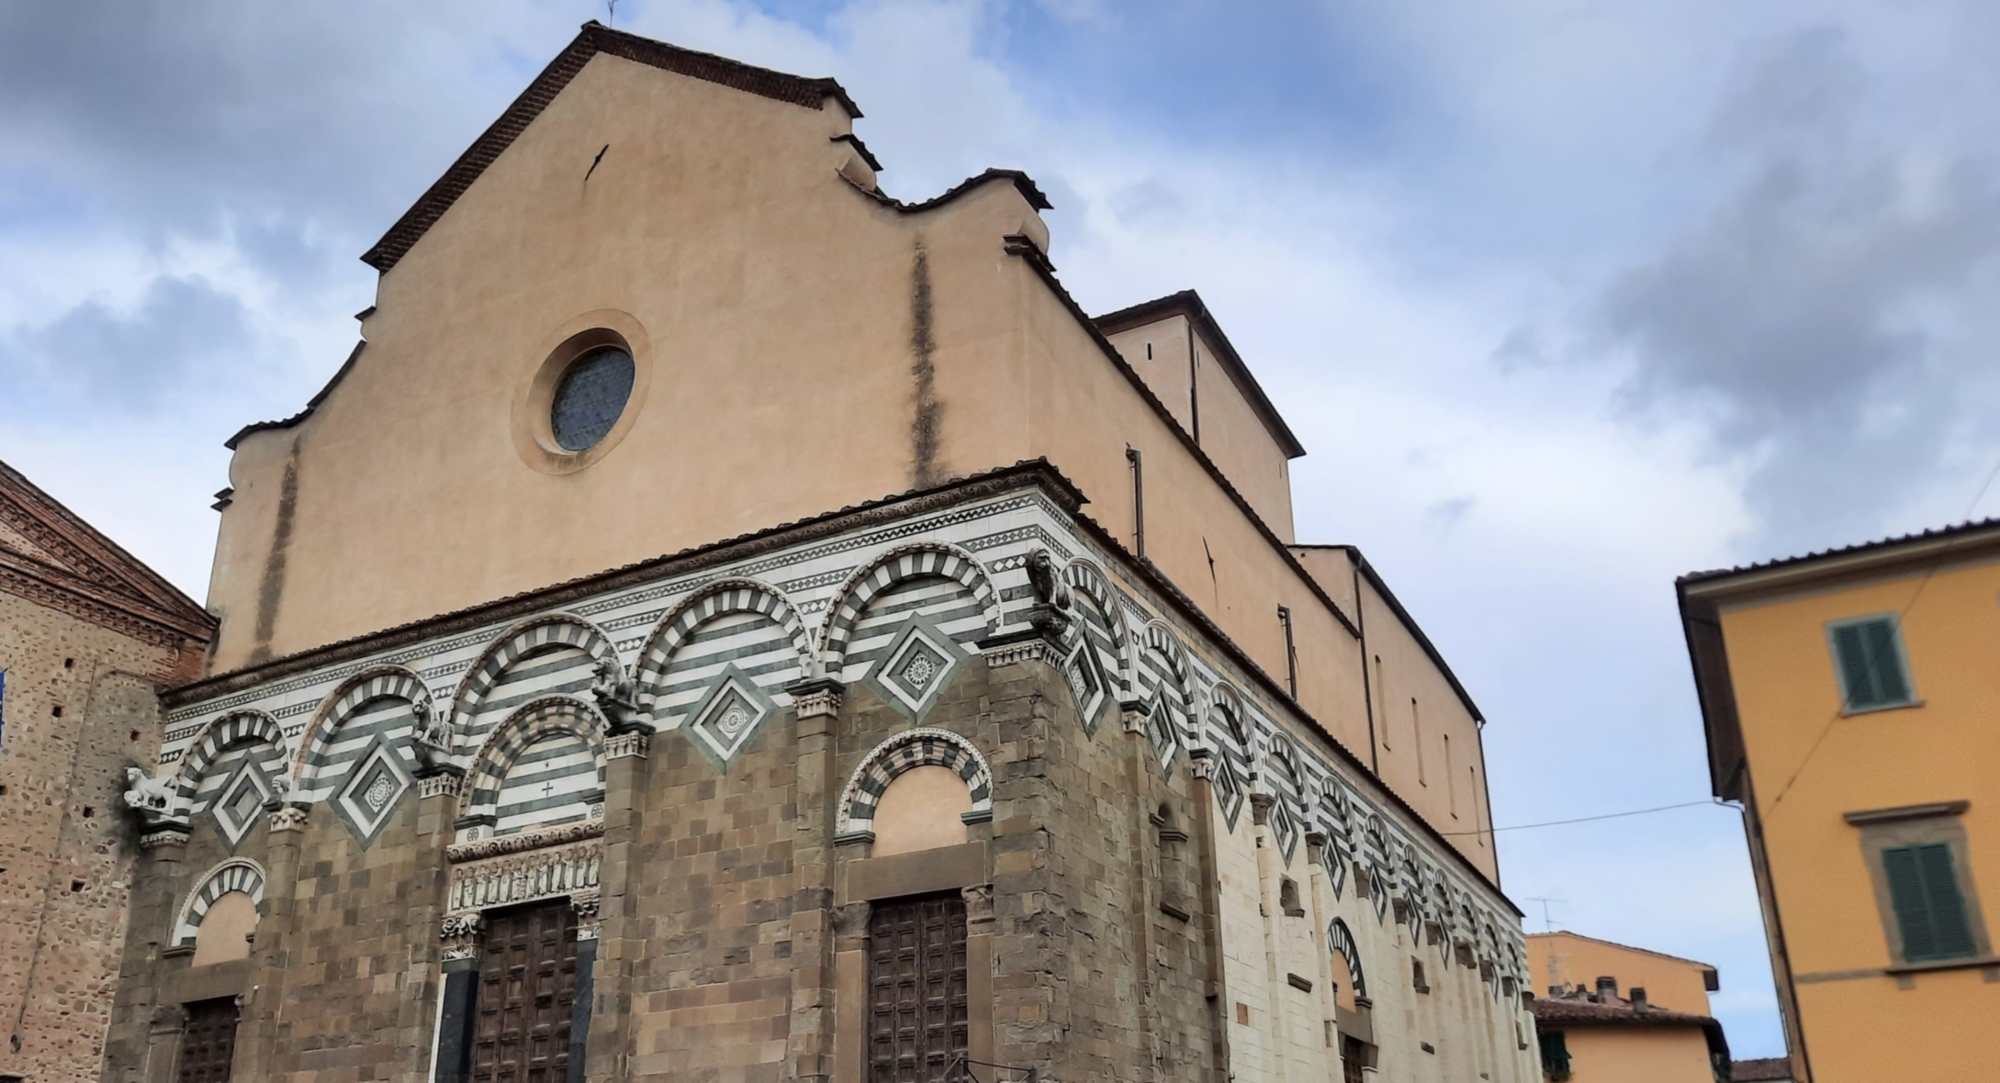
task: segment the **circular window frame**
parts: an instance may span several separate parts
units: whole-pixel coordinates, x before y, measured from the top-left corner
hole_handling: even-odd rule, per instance
[[[621,443],[644,408],[652,373],[650,338],[634,316],[618,310],[596,310],[570,320],[539,344],[534,355],[538,359],[517,388],[511,413],[513,439],[518,454],[527,466],[543,474],[562,475],[581,471],[607,455]],[[565,448],[556,439],[553,427],[554,397],[569,366],[588,354],[607,347],[623,349],[633,359],[633,384],[621,414],[606,435],[594,444],[578,451]]]

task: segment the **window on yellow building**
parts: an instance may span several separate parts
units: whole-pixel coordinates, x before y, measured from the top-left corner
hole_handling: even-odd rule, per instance
[[[1953,868],[1953,856],[1949,844],[1937,843],[1889,848],[1882,852],[1883,867],[1902,940],[1904,958],[1910,962],[1934,961],[1977,955],[1977,948]]]
[[[1548,1079],[1559,1083],[1571,1079],[1571,1068],[1570,1055],[1567,1049],[1564,1032],[1551,1031],[1538,1034],[1544,1075]]]
[[[1831,622],[1827,629],[1846,709],[1851,712],[1874,710],[1909,705],[1915,701],[1896,616],[1884,614]]]

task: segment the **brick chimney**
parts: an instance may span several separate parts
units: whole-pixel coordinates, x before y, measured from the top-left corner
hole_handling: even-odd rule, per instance
[[[1596,987],[1597,997],[1600,1002],[1608,1002],[1617,997],[1618,985],[1616,976],[1599,976],[1596,980]]]
[[[1632,987],[1629,992],[1632,1006],[1635,1013],[1640,1014],[1646,1014],[1650,1008],[1645,987]]]

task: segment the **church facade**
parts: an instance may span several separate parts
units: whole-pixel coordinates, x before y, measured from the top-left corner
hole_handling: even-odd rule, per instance
[[[1360,552],[1291,538],[1288,462],[1303,451],[1197,295],[1182,294],[1092,320],[1054,279],[1039,190],[1024,175],[994,170],[924,204],[885,196],[839,84],[756,69],[590,25],[365,258],[383,274],[361,347],[303,414],[238,433],[209,603],[221,620],[207,675],[167,693],[160,771],[133,788],[147,815],[103,1079],[120,1083],[227,1080],[1061,1080],[1538,1079],[1519,914],[1497,886],[1476,706]]]

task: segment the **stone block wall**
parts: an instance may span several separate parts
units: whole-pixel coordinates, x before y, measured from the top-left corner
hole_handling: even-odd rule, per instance
[[[136,840],[134,824],[123,808],[126,766],[154,769],[160,746],[160,714],[155,690],[182,664],[180,653],[18,597],[0,592],[0,670],[5,670],[4,733],[0,736],[0,943],[0,1074],[61,1083],[95,1080],[113,1004]]]

